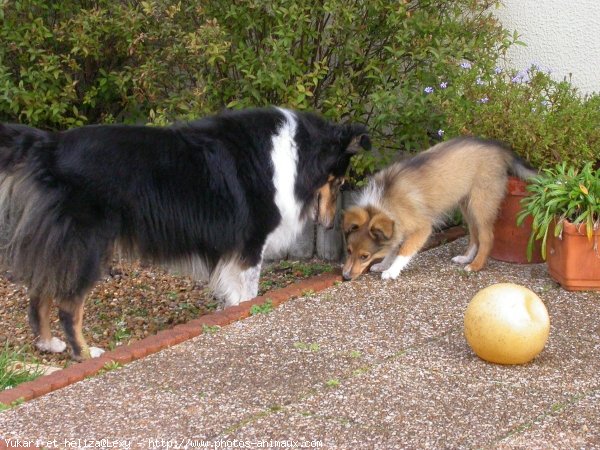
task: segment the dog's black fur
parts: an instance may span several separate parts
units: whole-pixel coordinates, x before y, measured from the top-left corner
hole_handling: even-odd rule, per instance
[[[169,263],[196,258],[202,262],[209,279],[221,260],[236,258],[241,269],[260,266],[266,239],[281,223],[281,215],[275,200],[274,168],[272,159],[273,139],[290,115],[296,120],[294,142],[297,150],[295,196],[306,217],[314,204],[316,192],[331,176],[343,177],[353,154],[361,147],[368,148],[370,144],[364,127],[357,125],[334,125],[313,114],[269,108],[230,112],[188,123],[165,127],[110,125],[87,126],[63,132],[47,132],[21,125],[0,125],[0,262],[11,270],[14,277],[29,287],[32,304],[48,298],[56,299],[63,314],[60,319],[77,358],[88,348],[73,335],[73,311],[60,305],[79,304],[110,261],[115,244],[126,251],[150,261]],[[40,325],[31,320],[36,334]],[[40,312],[34,307],[29,319]]]

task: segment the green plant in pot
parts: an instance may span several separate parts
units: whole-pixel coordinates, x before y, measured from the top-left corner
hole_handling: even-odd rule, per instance
[[[564,287],[571,290],[600,289],[600,255],[598,247],[600,236],[600,169],[594,169],[592,161],[587,163],[579,170],[564,162],[551,168],[543,169],[539,176],[532,179],[527,189],[531,194],[522,200],[522,209],[518,216],[517,223],[521,224],[528,216],[532,216],[532,231],[528,245],[528,258],[531,254],[536,239],[542,241],[542,257],[547,260],[550,275]]]

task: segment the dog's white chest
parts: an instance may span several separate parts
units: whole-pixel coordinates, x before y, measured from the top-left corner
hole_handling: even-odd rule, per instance
[[[280,109],[287,119],[278,132],[272,139],[272,149],[271,156],[274,170],[273,179],[275,190],[275,202],[281,216],[281,221],[277,228],[268,235],[265,247],[265,257],[269,258],[269,254],[275,254],[288,247],[295,239],[303,227],[303,222],[301,218],[301,205],[295,195],[295,185],[297,174],[298,159],[297,146],[294,138],[296,133],[296,119],[289,110]]]

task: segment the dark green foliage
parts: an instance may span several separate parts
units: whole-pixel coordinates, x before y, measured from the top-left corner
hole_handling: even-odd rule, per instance
[[[215,105],[208,105],[203,92],[206,88],[206,79],[215,59],[225,50],[227,44],[217,23],[206,19],[199,6],[202,2],[151,1],[147,2],[100,0],[95,1],[73,0],[50,2],[43,0],[0,1],[0,121],[16,121],[46,128],[64,128],[88,123],[111,122],[146,122],[159,112],[168,111],[173,117],[199,114],[213,110]]]
[[[201,116],[225,108],[276,104],[319,111],[331,119],[359,121],[368,125],[380,151],[357,158],[353,175],[358,178],[385,163],[394,151],[426,148],[441,120],[423,94],[423,87],[455,76],[459,71],[458,60],[492,61],[515,40],[501,28],[490,13],[497,0],[277,0],[271,1],[177,0],[66,0],[52,3],[45,0],[0,0],[0,121],[17,121],[46,128],[64,128],[88,123],[109,122],[150,122],[159,124]]]

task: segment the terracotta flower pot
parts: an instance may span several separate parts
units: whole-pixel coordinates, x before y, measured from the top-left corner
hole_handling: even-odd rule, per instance
[[[591,241],[587,238],[585,224],[577,225],[565,221],[561,237],[554,237],[553,226],[550,227],[547,243],[547,265],[549,273],[562,287],[568,290],[600,290],[600,247],[600,230],[595,231]]]
[[[509,177],[507,185],[507,192],[499,211],[497,219],[494,226],[494,244],[490,256],[495,259],[501,261],[521,264],[532,263],[540,263],[544,261],[541,255],[541,245],[540,241],[536,241],[532,255],[532,260],[528,261],[526,252],[528,240],[531,233],[532,218],[528,217],[520,227],[516,225],[516,219],[521,207],[520,201],[529,194],[526,189],[527,183],[515,177]]]

